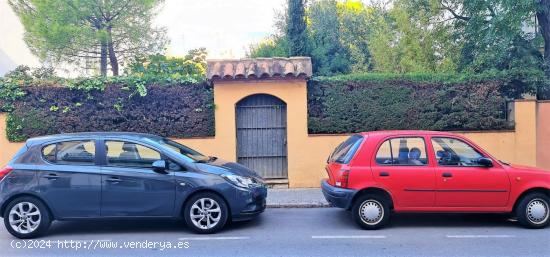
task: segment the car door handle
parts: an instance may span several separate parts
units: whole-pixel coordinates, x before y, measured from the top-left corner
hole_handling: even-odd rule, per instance
[[[442,177],[449,178],[449,177],[453,177],[452,173],[450,172],[443,172],[442,175]]]
[[[379,176],[383,177],[387,177],[390,176],[389,172],[383,171],[382,170],[379,174]]]
[[[118,183],[122,181],[120,178],[116,177],[111,177],[105,180],[108,182],[113,183]]]
[[[43,177],[49,180],[55,180],[59,178],[60,177],[56,174],[52,173],[49,174],[44,176]]]

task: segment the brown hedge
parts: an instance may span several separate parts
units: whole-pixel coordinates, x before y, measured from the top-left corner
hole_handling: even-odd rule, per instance
[[[98,131],[122,131],[151,133],[171,137],[181,137],[214,136],[214,114],[213,97],[211,85],[206,83],[183,85],[147,85],[147,96],[142,96],[122,85],[107,85],[104,91],[90,91],[74,90],[64,87],[29,86],[24,88],[26,95],[14,103],[13,111],[9,114],[7,127],[9,140],[14,141],[22,141],[29,137],[65,132]]]

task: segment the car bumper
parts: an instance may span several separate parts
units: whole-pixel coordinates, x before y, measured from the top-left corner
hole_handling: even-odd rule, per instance
[[[329,204],[335,207],[343,208],[347,209],[351,207],[353,197],[357,191],[352,189],[346,189],[333,186],[329,184],[327,180],[322,180],[321,185],[322,191],[325,198]]]
[[[233,210],[232,220],[235,221],[248,220],[252,219],[256,217],[264,211],[266,207],[267,190],[268,189],[264,186],[251,189],[241,189],[237,190],[237,194],[236,201],[240,204],[237,204],[237,209]]]

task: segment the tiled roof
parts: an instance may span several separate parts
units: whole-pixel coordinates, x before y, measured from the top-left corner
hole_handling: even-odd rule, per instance
[[[308,57],[292,57],[290,58],[266,58],[244,59],[207,60],[207,64],[208,68],[207,73],[207,78],[211,80],[222,80],[245,79],[274,78],[309,78],[312,74],[312,68],[311,59]]]

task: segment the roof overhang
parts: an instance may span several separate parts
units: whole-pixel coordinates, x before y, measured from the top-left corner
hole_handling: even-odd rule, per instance
[[[312,65],[310,57],[292,57],[290,58],[265,58],[243,59],[233,59],[211,60],[207,60],[207,78],[210,80],[246,80],[269,79],[277,78],[292,79],[307,79],[311,77],[312,73]]]

